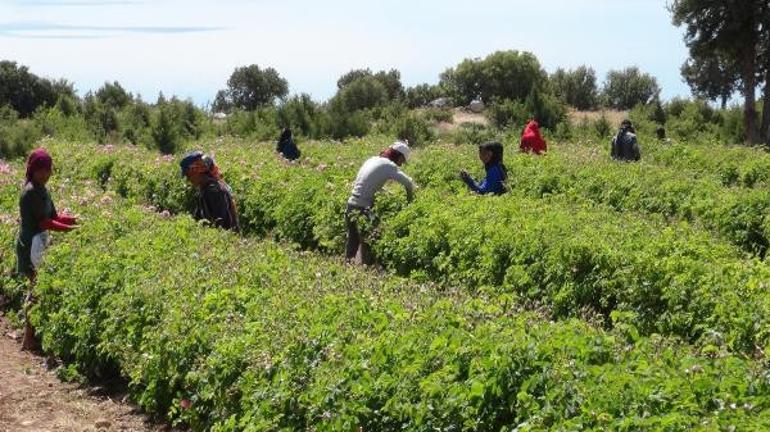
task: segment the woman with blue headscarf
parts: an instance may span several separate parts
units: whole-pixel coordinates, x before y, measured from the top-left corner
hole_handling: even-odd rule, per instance
[[[236,205],[232,195],[232,190],[222,179],[219,169],[212,158],[200,151],[194,151],[189,153],[180,161],[181,173],[198,191],[198,198],[194,217],[198,220],[207,220],[214,226],[236,232],[240,231]]]

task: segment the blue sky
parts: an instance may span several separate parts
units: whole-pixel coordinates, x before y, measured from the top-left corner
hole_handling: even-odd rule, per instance
[[[601,81],[608,70],[634,65],[658,77],[665,98],[690,94],[678,71],[687,56],[681,30],[672,25],[665,0],[440,0],[332,0],[318,1],[296,0],[147,0],[0,0],[0,59],[10,59],[28,66],[34,73],[55,78],[63,77],[73,81],[81,95],[108,80],[117,80],[131,91],[153,101],[160,90],[203,104],[212,99],[235,67],[250,64],[275,67],[289,82],[292,93],[305,92],[320,100],[334,95],[336,79],[351,68],[398,68],[406,85],[437,82],[439,73],[465,58],[483,56],[496,50],[511,49],[534,52],[549,73],[561,66],[569,68],[586,64],[596,69]]]

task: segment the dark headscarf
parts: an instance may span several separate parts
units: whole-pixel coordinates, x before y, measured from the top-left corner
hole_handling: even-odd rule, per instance
[[[188,153],[184,156],[180,162],[181,176],[184,177],[187,173],[193,163],[198,160],[203,158],[204,154],[202,151],[196,151],[192,151]]]
[[[636,133],[635,129],[631,121],[627,119],[621,123],[621,128],[620,128],[622,132],[626,132]]]
[[[282,143],[288,140],[292,139],[292,133],[290,128],[284,128],[279,138],[278,143]]]
[[[388,159],[394,163],[397,163],[400,157],[404,157],[401,153],[396,150],[392,148],[387,148],[381,152],[379,156]]]
[[[621,143],[624,135],[628,132],[632,133],[636,133],[635,129],[631,121],[626,119],[621,122],[621,126],[618,132],[616,138],[614,142]]]
[[[31,182],[35,172],[42,169],[48,170],[52,169],[52,158],[44,148],[40,148],[33,151],[28,158],[26,165],[26,181]]]
[[[491,151],[492,157],[489,163],[485,164],[485,169],[489,169],[494,166],[499,164],[503,171],[505,179],[507,176],[507,169],[503,163],[504,147],[500,142],[493,141],[491,142],[487,142],[479,145],[479,149],[482,150]]]

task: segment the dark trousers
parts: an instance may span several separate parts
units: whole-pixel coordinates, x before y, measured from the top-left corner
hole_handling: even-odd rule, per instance
[[[372,216],[371,212],[367,209],[354,206],[348,205],[345,215],[345,219],[347,231],[346,254],[346,261],[350,262],[354,262],[358,264],[370,265],[374,263],[374,259],[369,245],[364,240],[359,227],[359,220],[363,218],[367,218],[371,220]]]

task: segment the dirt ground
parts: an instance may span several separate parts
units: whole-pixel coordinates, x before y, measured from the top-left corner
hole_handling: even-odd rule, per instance
[[[573,124],[577,125],[581,123],[584,118],[590,121],[597,121],[603,114],[608,121],[609,121],[613,128],[619,126],[622,121],[628,117],[628,111],[618,111],[614,110],[598,111],[582,111],[570,110],[568,115]]]
[[[617,111],[613,110],[599,111],[583,111],[569,110],[568,117],[574,125],[580,124],[584,118],[591,122],[595,121],[604,115],[613,127],[618,126],[628,115],[628,111]],[[454,116],[453,123],[439,123],[439,129],[443,132],[448,132],[457,129],[462,123],[474,123],[486,126],[489,122],[484,113],[477,114],[461,109],[454,109]]]
[[[166,426],[153,423],[133,406],[122,401],[122,396],[107,396],[99,394],[101,389],[64,383],[57,379],[54,372],[48,370],[44,358],[20,351],[20,333],[9,327],[0,311],[0,432],[29,432],[64,431],[71,432],[94,431],[166,431],[171,430]]]

